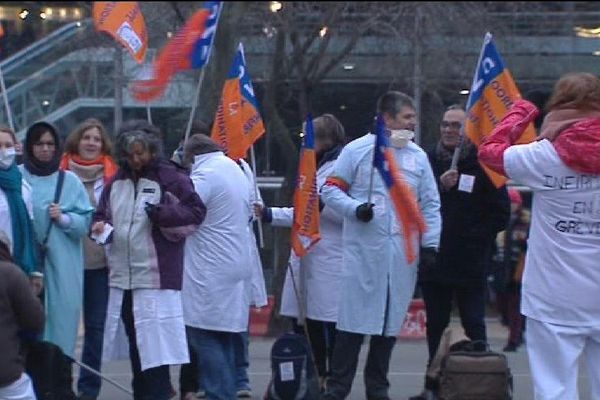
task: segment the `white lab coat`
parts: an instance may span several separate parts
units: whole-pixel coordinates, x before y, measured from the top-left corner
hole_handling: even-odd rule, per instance
[[[181,301],[181,292],[177,290],[165,289],[134,289],[132,293],[132,301],[136,341],[140,358],[142,371],[163,365],[176,365],[189,363],[189,357]],[[121,310],[124,290],[114,287],[110,288],[104,335],[102,358],[104,362],[129,358],[129,346],[122,319]]]
[[[349,143],[342,151],[335,164],[332,176],[342,179],[350,186],[347,193],[337,186],[327,185],[322,188],[322,196],[324,203],[344,216],[343,239],[343,274],[338,314],[337,329],[345,331],[373,335],[396,336],[400,330],[415,289],[418,259],[411,264],[407,264],[404,247],[404,237],[389,194],[377,170],[373,171],[373,188],[371,202],[375,204],[373,219],[367,223],[358,220],[355,215],[356,207],[368,200],[369,184],[371,175],[375,135],[367,134]],[[416,251],[421,247],[438,247],[441,228],[440,203],[437,186],[426,153],[417,145],[411,142],[403,149],[394,149],[396,162],[403,174],[404,178],[415,194],[428,229],[418,242],[413,244]]]
[[[184,316],[186,325],[207,330],[227,332],[245,332],[248,327],[250,300],[247,284],[250,280],[252,269],[250,261],[248,222],[250,218],[249,193],[248,180],[238,165],[221,152],[213,152],[196,156],[190,176],[196,190],[207,209],[206,218],[195,233],[187,237],[185,245],[184,271],[182,292]]]
[[[249,285],[251,304],[256,307],[262,307],[268,304],[267,294],[262,264],[253,227],[254,218],[253,205],[255,203],[264,204],[259,190],[255,186],[254,174],[246,161],[241,158],[240,163],[241,167],[249,183],[250,195],[250,212],[253,217],[249,224],[249,236],[250,258],[252,273]]]
[[[342,272],[342,232],[343,218],[340,214],[330,207],[325,206],[320,214],[320,226],[321,240],[309,250],[308,254],[300,259],[292,251],[289,262],[294,274],[294,281],[288,268],[286,275],[282,295],[280,314],[291,317],[302,318],[294,288],[295,283],[301,299],[305,299],[306,317],[319,321],[336,322]],[[277,208],[272,209],[272,225],[291,227],[293,222],[293,208]],[[335,160],[323,164],[317,171],[317,187],[321,188],[332,171]]]

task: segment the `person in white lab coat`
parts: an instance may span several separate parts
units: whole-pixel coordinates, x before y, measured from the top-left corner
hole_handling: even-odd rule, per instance
[[[237,333],[247,331],[250,302],[248,284],[252,272],[248,242],[248,222],[251,217],[248,180],[238,165],[226,156],[209,137],[199,134],[190,137],[184,148],[184,159],[187,163],[192,160],[190,176],[197,192],[207,208],[206,219],[196,232],[187,239],[185,246],[185,263],[183,283],[183,308],[189,347],[197,354],[200,382],[208,399],[230,400],[236,397],[234,339]]]
[[[320,227],[321,239],[309,252],[306,256],[300,259],[293,254],[290,255],[289,266],[294,269],[294,281],[289,270],[287,272],[282,294],[280,314],[298,320],[300,324],[305,320],[319,376],[322,384],[327,376],[335,341],[335,334],[340,286],[342,275],[342,229],[343,217],[330,207],[326,207],[321,201]],[[317,160],[317,187],[321,188],[332,171],[335,161],[343,148],[345,135],[344,128],[337,118],[331,114],[324,114],[314,119],[315,145]],[[256,210],[265,222],[270,223],[274,226],[292,227],[294,209],[290,207],[271,207],[267,208],[257,207]],[[301,309],[298,304],[294,283],[304,304]],[[303,310],[307,315],[302,315]]]
[[[389,383],[387,377],[390,357],[415,289],[418,260],[407,264],[405,249],[405,236],[399,223],[389,191],[379,173],[372,170],[376,135],[369,133],[345,145],[335,164],[332,172],[321,192],[323,203],[344,216],[342,247],[343,251],[343,274],[336,327],[337,331],[331,370],[324,399],[331,400],[344,399],[350,392],[357,365],[362,342],[365,335],[371,336],[367,361],[364,375],[367,399],[388,400]],[[440,203],[437,187],[426,153],[410,140],[416,123],[416,114],[413,100],[403,93],[391,91],[380,97],[377,103],[377,113],[381,114],[388,132],[396,161],[406,183],[414,193],[427,228],[426,232],[412,245],[421,247],[421,258],[431,259],[430,254],[437,252],[441,228]]]

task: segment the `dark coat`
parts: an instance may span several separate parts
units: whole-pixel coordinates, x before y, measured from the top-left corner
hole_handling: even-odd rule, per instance
[[[475,180],[472,192],[458,191],[458,184],[446,192],[442,187],[439,180],[440,176],[450,168],[450,160],[439,160],[435,150],[428,153],[433,172],[437,180],[440,193],[441,205],[442,227],[439,252],[436,264],[427,270],[420,271],[419,278],[421,282],[432,282],[462,286],[479,286],[484,284],[491,259],[493,245],[498,232],[504,230],[508,223],[510,215],[510,203],[506,187],[496,189],[480,165],[477,159],[477,150],[473,145],[465,158],[459,161],[457,167],[459,173],[475,176]]]
[[[42,304],[34,294],[30,285],[28,278],[18,266],[1,260],[0,265],[0,387],[8,385],[19,379],[24,370],[24,361],[21,351],[21,341],[18,334],[26,332],[31,336],[41,333],[44,327],[45,316]]]

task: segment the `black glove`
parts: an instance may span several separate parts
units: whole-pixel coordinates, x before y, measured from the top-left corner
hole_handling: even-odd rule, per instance
[[[432,269],[435,265],[437,258],[437,252],[436,248],[430,247],[421,247],[420,251],[419,260],[419,265],[418,267],[420,272],[425,274]]]
[[[357,207],[355,213],[357,218],[361,221],[366,223],[371,221],[373,217],[373,210],[374,204],[365,202]]]
[[[153,222],[158,218],[159,207],[158,205],[147,202],[145,202],[146,205],[144,209],[149,219]]]

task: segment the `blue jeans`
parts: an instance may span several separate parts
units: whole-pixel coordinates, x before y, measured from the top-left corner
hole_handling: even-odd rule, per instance
[[[200,386],[205,390],[206,398],[210,400],[231,400],[236,398],[236,368],[235,363],[234,340],[236,333],[229,332],[213,331],[186,326],[186,331],[188,344],[197,357],[198,361],[198,369]]]
[[[133,376],[132,383],[134,394],[134,400],[167,400],[171,398],[172,392],[172,388],[170,380],[170,374],[169,365],[163,365],[142,371],[139,353],[137,345],[136,335],[132,305],[132,290],[124,290],[123,301],[121,311],[121,317],[123,321],[129,344],[129,350]]]
[[[250,385],[247,370],[249,366],[249,334],[247,330],[246,332],[236,333],[234,337],[234,346],[236,377],[236,390],[250,390]]]
[[[102,353],[104,328],[105,324],[107,306],[109,290],[108,285],[108,268],[84,270],[84,311],[84,339],[82,355],[82,362],[100,372]],[[86,368],[81,368],[78,383],[78,393],[93,397],[98,397],[101,386],[101,379],[96,375],[90,372]]]

